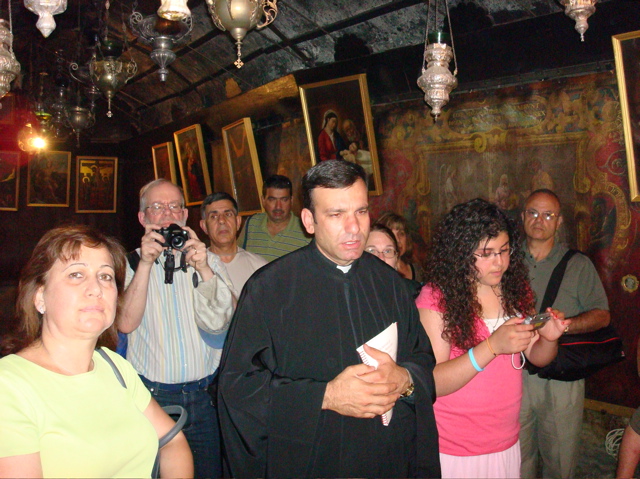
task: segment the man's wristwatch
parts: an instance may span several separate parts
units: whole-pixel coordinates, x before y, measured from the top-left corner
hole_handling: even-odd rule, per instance
[[[400,396],[400,398],[403,398],[411,396],[413,394],[415,387],[414,383],[412,381],[409,386]]]

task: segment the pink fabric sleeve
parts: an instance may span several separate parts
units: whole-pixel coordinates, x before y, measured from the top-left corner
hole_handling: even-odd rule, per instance
[[[416,305],[418,308],[427,309],[438,312],[442,312],[442,310],[438,304],[441,296],[440,291],[431,286],[427,284],[422,289],[419,295],[416,299]]]

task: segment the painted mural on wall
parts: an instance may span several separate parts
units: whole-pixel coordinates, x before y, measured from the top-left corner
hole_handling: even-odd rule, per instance
[[[385,194],[380,198],[371,198],[374,216],[390,209],[408,217],[418,235],[428,244],[434,224],[455,204],[477,197],[483,197],[518,215],[524,199],[532,190],[543,187],[555,189],[564,204],[566,226],[563,239],[586,250],[597,227],[589,217],[594,203],[605,220],[602,228],[611,230],[607,235],[618,252],[627,240],[631,208],[624,194],[626,183],[624,147],[621,135],[619,105],[615,79],[609,73],[491,92],[457,95],[437,123],[433,122],[428,108],[420,101],[376,109],[377,131],[382,153]]]
[[[565,223],[559,239],[587,253],[596,264],[608,293],[614,320],[625,337],[629,360],[625,365],[630,380],[640,389],[635,363],[637,339],[636,313],[640,304],[637,294],[622,290],[621,279],[630,272],[638,276],[640,272],[639,204],[629,202],[625,148],[622,133],[620,107],[615,75],[605,73],[505,89],[455,95],[435,125],[426,106],[420,101],[374,107],[382,173],[384,194],[370,200],[374,219],[387,209],[403,214],[410,222],[420,261],[425,258],[434,226],[453,205],[477,197],[493,201],[518,218],[527,194],[538,188],[552,188],[562,200]],[[620,391],[614,402],[635,407],[640,400]],[[601,394],[608,395],[611,388],[605,387]]]

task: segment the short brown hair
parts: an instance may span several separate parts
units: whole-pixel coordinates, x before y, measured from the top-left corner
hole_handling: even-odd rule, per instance
[[[411,261],[413,250],[413,242],[410,234],[408,221],[402,216],[391,211],[387,211],[380,216],[377,220],[376,223],[384,225],[391,230],[396,229],[404,231],[406,236],[406,249],[402,259],[405,261]]]
[[[126,268],[126,253],[121,244],[114,238],[104,235],[95,228],[85,225],[70,225],[56,228],[49,231],[42,237],[34,249],[30,259],[22,271],[19,284],[16,311],[20,324],[20,339],[10,348],[15,352],[32,344],[41,338],[42,332],[42,315],[35,309],[34,298],[39,288],[46,284],[49,271],[57,260],[66,261],[77,258],[82,246],[90,248],[106,248],[112,258],[114,265],[116,283],[119,299],[123,293]],[[96,347],[106,346],[114,349],[117,343],[116,320],[112,325],[102,333],[98,339]],[[118,303],[116,319],[120,310],[120,298]]]

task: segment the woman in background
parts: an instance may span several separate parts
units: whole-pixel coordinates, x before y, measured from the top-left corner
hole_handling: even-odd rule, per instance
[[[395,235],[399,248],[399,256],[397,266],[398,272],[405,278],[423,283],[423,271],[420,265],[412,262],[413,243],[408,233],[409,229],[407,220],[402,216],[392,212],[384,212],[376,222],[388,227]]]
[[[393,268],[397,270],[398,254],[398,244],[394,235],[387,227],[378,223],[374,223],[371,227],[364,251],[373,254]]]
[[[392,267],[397,270],[398,256],[399,247],[395,236],[391,230],[385,226],[379,223],[375,223],[371,226],[370,233],[365,246],[365,251],[376,256]],[[422,285],[416,281],[404,278],[407,284],[414,292],[413,299],[417,296]]]
[[[124,477],[150,477],[158,448],[158,440],[172,428],[173,421],[152,398],[131,365],[106,347],[114,348],[116,343],[115,319],[119,303],[118,296],[123,290],[126,260],[124,251],[118,242],[87,226],[77,225],[53,229],[42,237],[22,272],[18,292],[17,313],[21,322],[21,344],[13,344],[9,354],[0,361],[0,478],[78,477],[89,478]],[[160,452],[160,472],[163,477],[193,477],[192,455],[181,431]],[[104,349],[124,378],[126,389],[118,380],[113,369],[95,348]]]
[[[570,321],[564,319],[564,314],[550,308],[553,318],[536,332],[533,325],[523,324],[522,317],[534,312],[534,296],[529,284],[520,238],[515,223],[495,205],[479,198],[456,206],[444,217],[435,234],[431,258],[427,264],[425,285],[416,301],[422,323],[431,341],[437,363],[434,372],[437,396],[434,409],[439,432],[442,478],[515,478],[520,476],[519,413],[522,393],[521,352],[538,367],[548,364],[557,354],[557,340]]]

